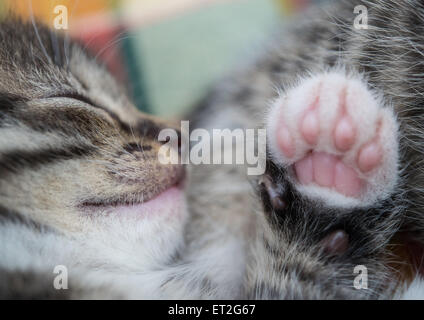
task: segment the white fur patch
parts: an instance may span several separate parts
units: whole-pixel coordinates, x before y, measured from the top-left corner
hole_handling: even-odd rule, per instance
[[[400,289],[398,293],[395,295],[395,299],[406,300],[424,300],[424,281],[421,277],[417,277],[406,290],[402,289]]]
[[[267,117],[268,144],[273,161],[286,168],[290,168],[296,162],[300,160],[310,151],[330,153],[341,158],[345,164],[354,169],[362,180],[366,183],[360,197],[356,198],[343,196],[335,191],[315,185],[300,185],[293,173],[289,177],[300,192],[311,198],[318,198],[325,201],[329,206],[344,207],[361,207],[368,206],[377,201],[388,197],[394,189],[398,180],[398,125],[392,108],[385,106],[380,98],[368,88],[366,82],[358,77],[348,76],[343,72],[339,71],[319,74],[303,80],[295,87],[282,94],[272,105]],[[343,104],[346,114],[350,117],[356,128],[355,142],[349,150],[345,152],[338,151],[334,145],[333,132]],[[367,143],[373,140],[378,135],[383,154],[382,162],[378,167],[367,173],[362,173],[358,168],[357,162],[359,150]],[[316,99],[319,94],[319,102],[316,108],[320,125],[318,139],[316,145],[312,146],[305,141],[300,130],[300,123],[306,111]],[[295,147],[294,157],[289,158],[284,154],[278,145],[277,138],[278,127],[283,123],[287,127],[292,136]],[[340,98],[342,91],[346,90],[346,105],[342,103]]]

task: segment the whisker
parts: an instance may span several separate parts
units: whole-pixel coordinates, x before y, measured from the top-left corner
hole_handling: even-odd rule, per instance
[[[123,31],[114,38],[119,37],[119,38],[115,40],[111,40],[104,48],[97,53],[94,59],[97,60],[97,58],[101,55],[107,50],[114,45],[123,40],[133,38],[135,37],[133,36],[128,35],[120,37],[122,36],[121,35],[125,34],[125,31]]]
[[[45,56],[50,63],[52,62],[50,57],[48,54],[46,49],[41,40],[41,38],[37,28],[33,11],[32,2],[32,0],[28,0],[30,14],[32,25],[34,29],[37,39]]]
[[[68,70],[69,64],[69,58],[70,40],[69,34],[67,31],[65,34],[63,43],[64,47],[65,65]]]
[[[83,47],[84,50],[87,50],[88,48],[94,40],[100,36],[101,35],[98,35],[91,37],[89,41],[85,42],[84,46]],[[105,46],[109,44],[110,42],[115,40],[118,37],[122,36],[125,32],[126,31],[122,31],[119,33],[110,40],[109,40]]]
[[[59,47],[57,35],[52,29],[50,32],[50,34],[51,42],[54,54],[54,60],[57,65],[61,65],[62,63],[62,61]]]
[[[69,29],[66,33],[65,31],[64,42],[64,54],[66,62],[66,67],[69,68],[69,62],[70,64],[69,57],[70,45],[71,41],[70,40]],[[72,8],[68,18],[70,18],[74,13],[76,8],[79,3],[79,0],[76,0]]]

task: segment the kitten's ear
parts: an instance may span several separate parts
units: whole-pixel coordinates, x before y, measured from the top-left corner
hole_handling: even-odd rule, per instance
[[[345,231],[341,230],[336,230],[331,233],[324,238],[320,241],[320,246],[322,247],[323,251],[326,255],[337,256],[341,255],[346,252],[349,246],[349,236]]]

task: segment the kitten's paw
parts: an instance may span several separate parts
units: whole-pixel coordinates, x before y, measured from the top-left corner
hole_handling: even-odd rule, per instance
[[[269,148],[274,162],[288,168],[289,178],[300,192],[310,197],[323,199],[328,205],[343,206],[367,206],[378,200],[389,196],[397,182],[398,172],[398,141],[397,136],[398,128],[396,119],[391,109],[384,107],[361,80],[350,78],[339,73],[328,73],[316,76],[303,81],[274,103],[267,120]]]

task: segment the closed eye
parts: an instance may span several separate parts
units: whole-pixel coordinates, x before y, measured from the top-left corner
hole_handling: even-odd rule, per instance
[[[95,103],[89,98],[88,97],[75,92],[67,92],[69,93],[58,94],[47,97],[50,98],[67,98],[79,101],[89,105],[95,108],[100,109],[104,111],[109,114],[109,116],[119,124],[120,128],[126,131],[130,131],[129,126],[121,120],[117,114],[110,110]]]
[[[104,110],[108,112],[105,107],[101,107],[93,102],[91,99],[85,96],[78,93],[65,93],[61,94],[58,94],[46,97],[49,98],[67,98],[77,100],[85,103],[97,108]]]
[[[91,106],[102,110],[108,113],[111,118],[119,125],[120,129],[130,134],[134,134],[134,130],[141,132],[143,136],[147,136],[156,139],[160,130],[163,128],[153,121],[149,119],[143,119],[137,123],[136,127],[132,128],[126,123],[121,120],[117,114],[110,110],[106,108],[96,104],[89,98],[85,96],[75,92],[59,94],[47,97],[50,98],[67,98],[76,100],[87,104]],[[181,136],[181,132],[177,131],[178,135]]]

